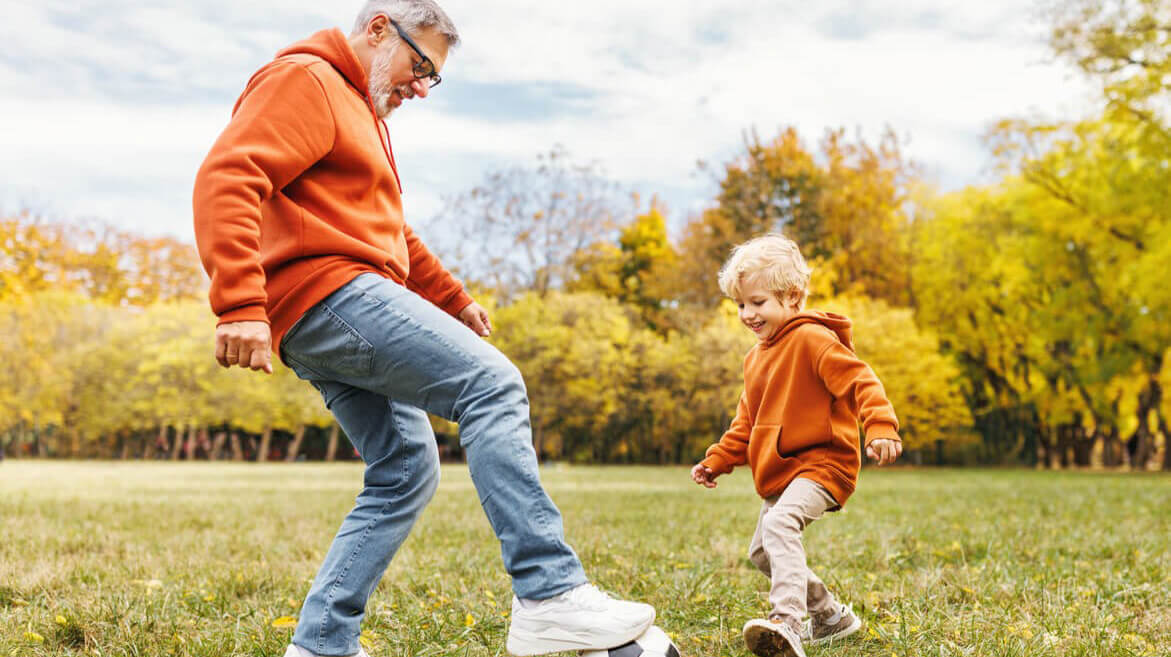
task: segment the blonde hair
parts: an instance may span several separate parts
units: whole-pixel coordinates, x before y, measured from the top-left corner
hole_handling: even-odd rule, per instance
[[[726,296],[737,300],[740,296],[742,281],[750,278],[757,279],[783,302],[788,298],[797,297],[797,307],[803,307],[808,291],[808,287],[812,270],[806,263],[796,243],[780,234],[772,233],[746,241],[734,248],[731,255],[719,272],[719,286]]]

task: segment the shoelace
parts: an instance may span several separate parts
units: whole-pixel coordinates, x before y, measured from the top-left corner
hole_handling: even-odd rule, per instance
[[[612,599],[609,595],[592,584],[584,584],[570,591],[565,594],[565,599],[575,605],[581,607],[596,610],[603,610],[608,606]]]

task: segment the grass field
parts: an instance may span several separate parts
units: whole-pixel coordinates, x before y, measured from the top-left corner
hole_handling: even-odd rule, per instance
[[[356,465],[131,464],[8,461],[0,465],[0,655],[280,656],[291,635],[291,624],[322,555],[360,485],[361,471]],[[811,526],[805,536],[811,564],[842,600],[853,603],[867,628],[844,644],[809,651],[810,655],[1171,656],[1171,477],[1014,471],[870,470],[846,510]],[[653,603],[685,656],[746,655],[739,632],[744,620],[764,613],[766,583],[744,556],[760,504],[741,471],[710,492],[689,483],[686,468],[544,467],[543,479],[565,515],[567,532],[593,579],[609,591]],[[368,610],[363,641],[372,656],[502,655],[511,593],[495,543],[464,468],[447,465],[439,493],[387,573]]]

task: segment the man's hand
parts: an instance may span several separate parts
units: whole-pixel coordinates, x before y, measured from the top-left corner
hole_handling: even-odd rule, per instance
[[[692,479],[698,484],[710,488],[715,488],[717,485],[715,473],[701,463],[694,466],[691,472]]]
[[[876,461],[878,465],[885,465],[893,462],[902,454],[902,445],[901,441],[886,439],[876,439],[866,448],[867,456]]]
[[[485,309],[475,302],[472,302],[459,313],[459,320],[479,335],[485,337],[489,336],[491,332],[491,324],[489,318]]]
[[[219,325],[216,330],[216,338],[215,357],[219,364],[226,368],[236,365],[254,370],[262,370],[269,374],[273,372],[271,361],[271,330],[268,323],[261,321],[238,321]]]

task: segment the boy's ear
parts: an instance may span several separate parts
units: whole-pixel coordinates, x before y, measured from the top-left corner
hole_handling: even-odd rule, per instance
[[[796,290],[789,290],[782,296],[781,300],[783,304],[799,311],[804,298],[803,292]]]

